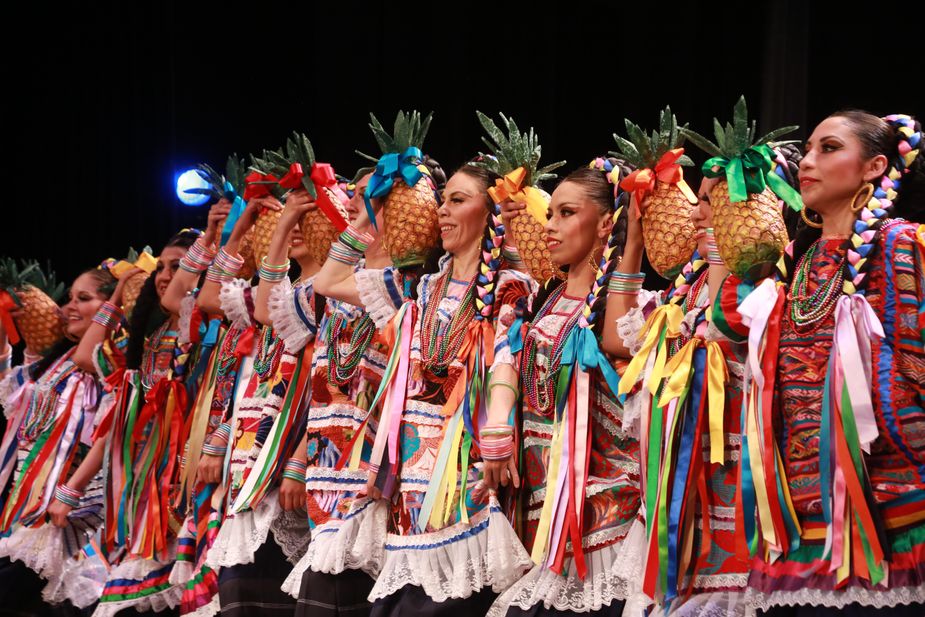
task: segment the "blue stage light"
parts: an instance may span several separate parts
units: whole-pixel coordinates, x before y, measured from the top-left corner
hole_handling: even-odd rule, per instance
[[[195,169],[190,169],[180,174],[177,178],[176,185],[176,194],[178,198],[184,205],[191,206],[200,206],[206,204],[209,200],[209,196],[205,194],[186,192],[189,189],[208,189],[210,185],[199,175]]]

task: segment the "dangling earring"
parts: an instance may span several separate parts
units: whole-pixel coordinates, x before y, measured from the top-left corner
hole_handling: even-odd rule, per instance
[[[851,202],[851,208],[852,212],[856,213],[863,209],[870,201],[874,192],[874,186],[870,183],[864,183],[856,192]],[[859,196],[862,192],[866,192],[865,196],[861,201],[860,205],[855,205]]]
[[[603,247],[597,248],[592,250],[588,257],[588,263],[593,270],[597,270],[603,257]]]
[[[823,223],[817,223],[809,219],[806,213],[808,208],[804,204],[804,206],[800,211],[802,219],[807,226],[814,228],[819,229],[823,227]]]

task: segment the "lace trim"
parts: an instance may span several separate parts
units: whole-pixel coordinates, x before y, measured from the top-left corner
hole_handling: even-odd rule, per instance
[[[97,602],[101,596],[108,574],[105,566],[101,560],[95,556],[90,558],[80,556],[66,560],[60,574],[50,579],[42,592],[43,599],[50,604],[57,604],[68,601],[78,608],[85,608]]]
[[[177,344],[181,346],[190,343],[192,316],[196,308],[196,295],[189,293],[181,300],[178,324],[178,329]]]
[[[27,366],[18,366],[11,370],[0,382],[0,404],[4,409],[4,414],[7,419],[12,419],[15,411],[18,407],[18,403],[21,399],[21,395],[24,389],[33,383],[24,372]],[[24,383],[19,383],[21,377]]]
[[[266,495],[254,510],[249,510],[228,516],[223,523],[208,553],[207,564],[214,569],[242,564],[253,563],[256,551],[265,543],[272,523],[282,511],[278,498],[278,491],[274,490]]]
[[[651,399],[648,389],[644,385],[629,395],[624,404],[622,423],[622,427],[626,435],[630,436],[638,440],[642,437],[640,436],[641,429],[640,422],[644,413],[648,413]],[[643,370],[640,374],[644,377],[652,372],[657,354],[650,353]]]
[[[386,500],[361,499],[356,501],[344,519],[333,519],[315,529],[308,549],[280,588],[294,597],[298,597],[303,574],[308,570],[333,574],[339,574],[346,570],[362,570],[374,578],[378,578],[384,559],[384,550],[387,534],[387,524],[390,506]]]
[[[287,279],[283,280],[272,289],[268,302],[268,312],[274,330],[283,341],[288,352],[297,353],[306,347],[313,338],[317,329],[315,321],[315,312],[310,302],[313,296],[313,277],[294,288]],[[298,301],[302,312],[301,317],[295,307],[294,301]]]
[[[245,329],[253,324],[253,319],[246,302],[245,294],[251,287],[249,282],[243,279],[235,278],[227,281],[222,282],[219,294],[220,307],[232,326],[241,329]]]
[[[110,602],[101,602],[97,607],[92,617],[115,617],[118,612],[126,608],[133,608],[139,612],[152,611],[157,612],[172,609],[179,604],[182,594],[182,586],[172,586],[163,591],[142,597]],[[132,581],[141,581],[150,573],[164,567],[167,563],[151,559],[131,558],[112,568],[108,574],[108,580],[126,579]],[[169,552],[175,555],[175,546]]]
[[[656,300],[656,306],[661,303],[659,293],[643,289],[636,295],[637,306],[633,307],[623,316],[616,320],[617,332],[625,346],[633,356],[639,353],[643,340],[642,336],[646,320],[643,309],[652,301]]]
[[[381,329],[385,327],[398,310],[401,302],[401,290],[398,273],[391,269],[360,269],[355,272],[355,277],[358,295],[364,306],[377,328]],[[387,276],[392,279],[392,286],[388,285],[386,281]]]
[[[270,526],[274,539],[283,552],[289,562],[295,566],[304,555],[311,540],[311,530],[305,512],[297,510],[289,512],[283,511],[272,522]],[[278,499],[278,494],[273,497]]]
[[[857,587],[849,587],[837,590],[825,590],[804,588],[793,591],[776,591],[766,594],[751,588],[747,589],[745,595],[745,602],[748,607],[754,609],[767,610],[775,606],[795,606],[804,605],[842,608],[849,604],[855,603],[876,608],[883,608],[916,603],[925,603],[925,584],[914,587],[899,587],[878,591]]]
[[[510,524],[498,506],[497,501],[492,498],[490,505],[471,517],[470,524],[460,523],[436,532],[410,536],[388,534],[383,567],[369,596],[371,601],[389,596],[408,584],[420,586],[434,602],[442,602],[449,598],[465,598],[487,586],[500,593],[514,583],[531,564],[530,558]]]
[[[521,579],[499,597],[487,613],[487,617],[500,617],[505,615],[509,607],[514,606],[527,610],[541,602],[546,609],[553,608],[560,611],[583,612],[596,611],[616,600],[624,600],[640,592],[639,586],[642,576],[645,551],[645,529],[642,523],[636,519],[624,541],[585,554],[588,572],[584,580],[579,579],[571,559],[567,559],[563,571],[568,572],[567,576],[557,575],[544,564],[536,565]]]

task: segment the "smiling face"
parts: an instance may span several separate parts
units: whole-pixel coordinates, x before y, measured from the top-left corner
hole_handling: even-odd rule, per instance
[[[301,230],[300,224],[297,223],[290,232],[289,239],[289,257],[294,260],[298,261],[308,256],[308,250],[304,243],[304,239]]]
[[[698,252],[703,256],[707,256],[707,244],[706,229],[713,227],[712,218],[712,207],[710,203],[710,193],[715,185],[719,182],[720,178],[703,178],[698,191],[698,201],[691,212],[691,219],[696,231],[696,237],[698,248]]]
[[[843,117],[835,116],[826,119],[816,127],[805,146],[805,154],[800,164],[799,177],[802,200],[807,207],[824,215],[831,214],[852,206],[851,201],[852,197],[864,183],[873,181],[884,173],[887,161],[884,155],[865,156],[863,147],[850,121]]]
[[[591,199],[582,185],[576,182],[562,181],[553,193],[548,210],[548,220],[545,228],[547,244],[553,262],[561,266],[576,266],[586,262],[593,251],[601,247],[609,231],[611,217],[609,212],[602,212],[599,204]]]
[[[176,246],[171,246],[164,249],[158,259],[157,266],[155,272],[155,287],[159,298],[163,298],[165,292],[169,284],[177,270],[181,259],[186,254],[187,248]]]
[[[477,178],[462,172],[457,172],[448,180],[443,194],[444,200],[438,211],[441,238],[444,249],[451,254],[457,254],[477,248],[485,229],[487,217],[487,199],[485,188]]]
[[[80,275],[73,283],[69,291],[68,301],[61,309],[65,321],[66,335],[73,340],[78,340],[82,337],[89,327],[95,314],[106,300],[108,296],[103,294],[99,290],[99,280],[92,274],[88,272]]]

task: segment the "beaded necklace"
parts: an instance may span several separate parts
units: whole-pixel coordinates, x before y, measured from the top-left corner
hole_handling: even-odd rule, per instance
[[[681,311],[685,316],[692,310],[696,309],[697,300],[703,289],[707,285],[708,271],[705,267],[697,278],[691,284],[689,289],[681,301]],[[672,355],[676,354],[695,335],[696,323],[694,323],[689,334],[682,334],[670,341],[670,350]]]
[[[54,416],[58,401],[66,386],[68,379],[79,371],[78,367],[69,361],[72,354],[69,352],[56,361],[36,383],[27,409],[18,433],[19,439],[34,442],[48,427],[55,420]]]
[[[805,333],[814,329],[819,322],[827,318],[834,310],[836,304],[843,291],[844,265],[846,255],[842,257],[841,262],[832,277],[818,285],[813,292],[809,292],[809,282],[813,259],[819,246],[824,239],[820,238],[807,250],[798,263],[789,295],[790,305],[790,318],[797,332]]]
[[[170,366],[165,371],[158,366],[160,358],[165,354],[169,354],[172,361],[177,339],[177,332],[170,329],[170,323],[168,319],[149,336],[146,342],[140,368],[142,384],[147,389],[153,388],[159,377],[169,372]]]
[[[345,316],[336,313],[329,319],[327,331],[328,378],[330,384],[340,386],[347,384],[352,378],[361,360],[375,333],[375,325],[369,315],[365,313],[356,323],[350,336],[350,341],[345,353],[341,353],[340,336],[348,322]]]
[[[219,353],[217,374],[221,377],[225,376],[236,367],[238,360],[235,350],[239,340],[244,330],[237,328],[233,328],[231,333],[226,336],[223,341],[222,347]]]
[[[580,301],[568,314],[566,321],[553,340],[548,357],[549,365],[545,374],[541,377],[537,375],[537,354],[540,346],[535,336],[525,336],[523,351],[526,362],[522,364],[522,384],[529,405],[540,413],[547,413],[554,401],[556,382],[565,341],[580,317],[583,305]],[[538,324],[542,318],[550,314],[557,303],[564,295],[565,284],[561,284],[550,296],[532,320],[534,324]]]
[[[451,279],[449,271],[441,278],[436,294],[429,299],[424,308],[422,323],[422,348],[426,347],[426,355],[422,352],[422,361],[429,369],[446,369],[456,356],[463,343],[468,326],[475,316],[474,296],[476,276],[470,281],[447,328],[441,332],[438,314],[441,302],[445,298]]]
[[[258,349],[253,365],[253,369],[256,375],[261,379],[265,378],[268,374],[274,374],[281,360],[281,354],[276,353],[276,347],[277,339],[272,327],[265,327],[263,331]]]

